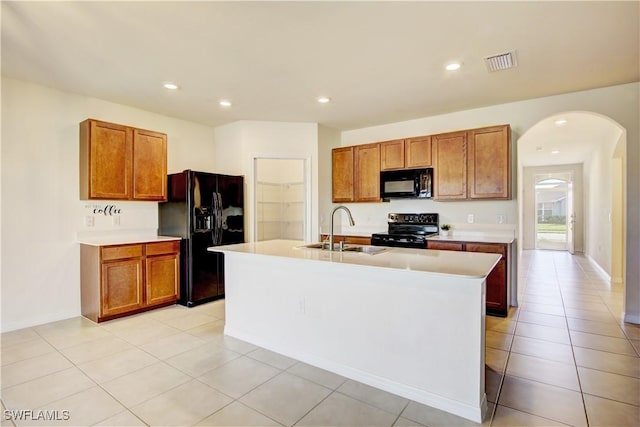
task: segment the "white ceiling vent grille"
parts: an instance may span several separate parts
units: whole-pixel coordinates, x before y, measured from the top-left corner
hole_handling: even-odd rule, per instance
[[[484,58],[484,60],[486,67],[489,72],[493,72],[512,68],[517,67],[518,63],[517,64],[516,50],[509,52],[490,56]]]

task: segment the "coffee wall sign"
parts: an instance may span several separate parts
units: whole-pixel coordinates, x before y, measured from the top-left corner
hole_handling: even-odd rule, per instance
[[[86,205],[85,208],[90,209],[92,213],[97,215],[112,216],[119,215],[122,213],[120,208],[115,205],[110,204],[104,205],[100,205],[93,204],[89,205]]]

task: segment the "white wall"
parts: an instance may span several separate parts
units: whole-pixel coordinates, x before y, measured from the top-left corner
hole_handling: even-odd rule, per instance
[[[310,170],[309,176],[311,185],[310,204],[310,220],[311,226],[310,233],[313,237],[318,234],[318,209],[316,204],[318,199],[318,125],[313,123],[268,122],[257,121],[238,121],[215,129],[214,133],[215,149],[215,167],[218,172],[246,176],[246,218],[249,241],[255,241],[255,213],[253,208],[254,196],[254,189],[252,184],[254,180],[253,159],[259,157],[269,158],[274,157],[308,159]]]
[[[319,220],[319,228],[320,232],[327,231],[330,225],[330,213],[333,207],[332,200],[332,155],[331,150],[340,146],[341,136],[340,131],[324,126],[318,126],[319,135],[318,144],[318,171],[319,187],[318,198]],[[314,235],[312,240],[318,240],[320,236]]]
[[[640,324],[640,119],[640,82],[535,99],[470,110],[343,132],[341,144],[344,146],[472,128],[509,123],[513,131],[513,148],[519,136],[532,126],[548,116],[567,111],[590,111],[609,117],[626,129],[627,143],[627,205],[626,218],[627,222],[626,273],[626,319]],[[378,222],[380,213],[402,209],[426,211],[434,209],[456,225],[474,205],[456,202],[440,203],[433,205],[421,205],[422,201],[414,201],[405,205],[389,206],[388,210],[378,205],[367,211],[376,216],[370,220]],[[489,207],[483,207],[483,216],[476,216],[480,226],[491,226],[497,214],[508,212],[508,222],[516,228],[516,200],[505,202],[487,202]],[[513,170],[514,174],[520,176],[519,171]],[[358,215],[365,215],[363,210]]]
[[[613,284],[622,284],[625,270],[625,261],[623,257],[626,245],[625,232],[626,228],[625,224],[626,200],[624,196],[626,193],[625,185],[626,167],[626,139],[623,134],[617,143],[612,162],[612,179],[613,183],[612,206],[612,255],[611,278]]]
[[[595,261],[607,274],[611,275],[612,231],[612,224],[611,220],[613,195],[612,166],[612,156],[616,141],[606,141],[598,147],[584,164],[585,200],[585,223],[586,227],[585,240],[585,253]]]
[[[84,227],[83,218],[92,214],[94,206],[104,206],[108,201],[79,201],[79,123],[88,117],[168,133],[168,171],[179,171],[187,168],[213,170],[213,129],[200,125],[92,98],[71,94],[16,80],[2,78],[2,225],[1,243],[2,247],[2,332],[80,315],[79,246],[75,241],[77,232],[130,232],[141,229],[157,230],[157,202],[112,202],[122,210],[120,226],[114,226],[108,217],[95,215],[95,228]]]

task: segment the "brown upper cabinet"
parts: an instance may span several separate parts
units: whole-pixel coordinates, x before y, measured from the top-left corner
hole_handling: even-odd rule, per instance
[[[511,199],[511,172],[510,129],[508,125],[468,130],[468,160],[467,164],[468,174],[468,198],[473,199]]]
[[[443,134],[432,136],[434,177],[434,198],[440,200],[483,199],[511,199],[511,172],[510,129],[509,125],[504,125]]]
[[[379,173],[380,169],[380,143],[369,144],[332,149],[332,201],[337,203],[342,202],[359,202],[380,201]]]
[[[380,143],[381,164],[380,170],[387,170],[402,169],[413,168],[428,167],[432,165],[432,159],[431,136],[423,136],[406,139],[387,141]]]
[[[440,200],[453,199],[466,199],[467,195],[467,189],[466,185],[467,177],[467,139],[466,132],[456,132],[432,136],[434,172],[433,197]]]
[[[165,134],[91,119],[87,119],[80,124],[80,199],[135,200],[162,201],[166,200],[167,188],[167,138]]]
[[[376,143],[372,144],[360,145],[354,148],[354,172],[355,202],[380,201],[380,144]]]
[[[354,201],[354,188],[353,184],[354,174],[354,147],[337,148],[332,150],[332,198],[333,202],[350,202]]]

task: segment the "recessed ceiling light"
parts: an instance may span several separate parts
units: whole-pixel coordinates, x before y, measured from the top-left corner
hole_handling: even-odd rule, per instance
[[[561,126],[565,125],[568,121],[565,119],[559,119],[554,121],[555,125],[560,126]]]
[[[219,100],[219,105],[223,107],[229,107],[233,104],[228,100],[221,100],[220,102]]]
[[[560,153],[560,150],[556,149],[555,149],[551,151],[551,154],[556,154]]]
[[[454,71],[460,69],[461,65],[460,63],[451,63],[447,65],[446,65],[445,69],[449,71]]]
[[[163,84],[164,88],[171,90],[176,90],[180,87],[177,84],[169,82],[167,82]]]
[[[331,100],[331,98],[324,96],[322,96],[317,98],[317,102],[322,103],[329,103]]]

